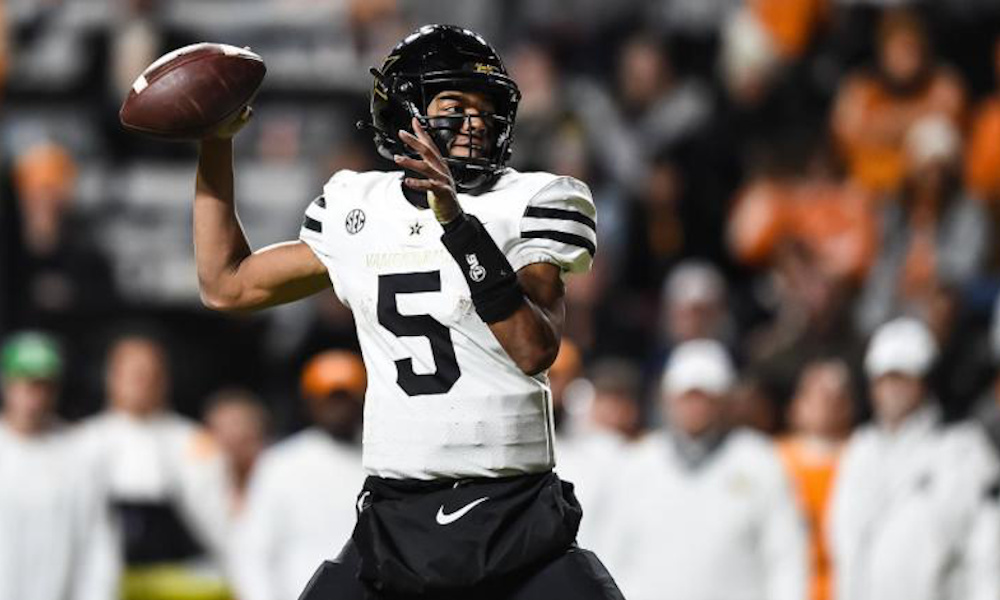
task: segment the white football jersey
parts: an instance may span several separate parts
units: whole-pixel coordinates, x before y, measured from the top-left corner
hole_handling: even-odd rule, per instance
[[[353,311],[368,377],[365,408],[363,462],[366,472],[379,477],[425,479],[505,476],[546,471],[554,466],[551,399],[546,375],[527,376],[517,367],[475,311],[464,275],[439,238],[443,231],[430,210],[415,207],[402,195],[402,172],[344,172],[337,172],[324,186],[323,195],[308,206],[300,235],[327,267],[338,298]],[[508,168],[490,191],[477,195],[458,194],[459,202],[467,213],[477,216],[515,270],[539,262],[557,264],[565,273],[589,270],[595,249],[595,207],[588,187],[576,179],[545,173],[520,173]]]

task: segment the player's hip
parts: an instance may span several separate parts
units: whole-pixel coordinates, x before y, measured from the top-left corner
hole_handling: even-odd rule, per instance
[[[467,600],[471,598],[478,600],[549,600],[563,598],[578,600],[624,600],[614,580],[600,561],[592,552],[573,547],[560,556],[536,569],[496,582],[490,582],[476,587],[442,591],[436,590],[423,595],[399,595],[384,591],[376,591],[366,587],[356,576],[361,562],[356,545],[351,540],[337,559],[322,562],[298,600],[411,600]]]
[[[499,478],[446,479],[430,481],[367,478],[358,502],[359,518],[353,537],[360,559],[359,578],[375,589],[411,594],[472,588],[532,570],[564,554],[573,546],[582,513],[571,486],[550,472]]]

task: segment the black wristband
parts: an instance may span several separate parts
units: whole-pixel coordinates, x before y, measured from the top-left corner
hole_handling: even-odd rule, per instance
[[[441,240],[460,268],[469,286],[474,307],[485,323],[493,323],[507,319],[524,303],[524,296],[512,267],[489,234],[475,216],[463,214],[445,225]]]

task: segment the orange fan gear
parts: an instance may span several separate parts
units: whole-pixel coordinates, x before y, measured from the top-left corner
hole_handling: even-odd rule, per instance
[[[332,350],[319,353],[308,361],[302,371],[300,383],[301,394],[306,397],[325,397],[337,392],[346,392],[359,397],[363,396],[367,385],[367,378],[365,368],[362,361],[356,353],[346,351]]]

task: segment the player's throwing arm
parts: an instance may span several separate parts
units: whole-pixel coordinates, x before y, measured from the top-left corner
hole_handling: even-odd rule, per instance
[[[249,311],[293,301],[315,293],[329,286],[327,269],[303,242],[291,242],[274,245],[252,252],[236,213],[234,199],[232,144],[231,135],[250,117],[247,111],[221,133],[201,141],[194,205],[194,239],[200,291],[205,305],[216,310],[233,311]]]
[[[247,49],[221,44],[199,43],[176,50],[158,59],[138,77],[123,104],[120,115],[123,126],[140,134],[161,139],[200,141],[200,151],[194,207],[194,238],[201,295],[206,305],[217,310],[234,311],[252,310],[292,301],[316,292],[328,285],[326,269],[304,243],[278,244],[252,253],[237,217],[234,201],[232,137],[247,123],[252,114],[249,105],[260,86],[266,71],[262,58]]]

